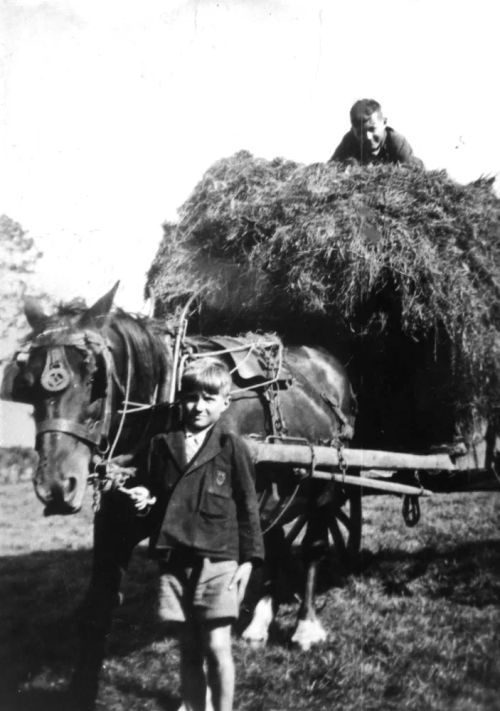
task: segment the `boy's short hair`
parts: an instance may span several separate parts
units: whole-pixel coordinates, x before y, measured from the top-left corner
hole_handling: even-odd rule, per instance
[[[374,113],[382,114],[382,109],[380,103],[372,99],[360,99],[354,103],[350,110],[350,116],[351,124],[356,125],[361,123],[368,118]]]
[[[212,394],[220,394],[224,397],[228,396],[230,392],[232,384],[232,380],[229,370],[224,362],[214,357],[208,357],[199,358],[192,360],[185,368],[182,375],[180,389],[181,394],[199,391],[203,391]]]

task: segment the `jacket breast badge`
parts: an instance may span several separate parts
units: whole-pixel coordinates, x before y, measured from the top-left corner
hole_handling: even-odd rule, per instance
[[[224,483],[226,479],[226,472],[225,472],[221,470],[217,470],[216,475],[216,484],[221,487]]]

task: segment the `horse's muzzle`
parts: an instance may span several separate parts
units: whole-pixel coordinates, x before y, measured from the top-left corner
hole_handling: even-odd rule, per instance
[[[71,474],[60,476],[56,481],[53,478],[47,479],[46,474],[46,467],[40,465],[35,475],[33,480],[35,492],[39,500],[45,505],[44,516],[55,515],[66,515],[76,513],[81,509],[86,485],[86,476],[82,478]]]
[[[78,486],[76,477],[67,476],[57,485],[53,483],[48,486],[44,483],[44,479],[37,472],[34,478],[34,484],[35,492],[40,501],[45,505],[44,516],[57,515],[66,515],[76,513],[81,509],[81,495],[76,500],[76,494]]]
[[[45,505],[45,515],[67,515],[76,513],[81,509],[87,486],[90,461],[90,451],[88,447],[68,435],[48,433],[39,436],[37,440],[39,461],[33,480],[35,492],[40,501]]]

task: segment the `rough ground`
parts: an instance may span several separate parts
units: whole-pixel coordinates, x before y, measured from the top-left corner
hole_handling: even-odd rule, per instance
[[[360,569],[340,584],[337,575],[324,575],[325,586],[318,599],[318,610],[330,634],[326,645],[304,654],[288,646],[297,607],[296,601],[282,607],[265,652],[248,649],[236,637],[234,646],[237,668],[236,711],[451,711],[490,711],[500,708],[500,533],[500,493],[437,495],[423,504],[423,520],[415,529],[406,528],[400,515],[401,499],[385,496],[364,499],[363,560]],[[1,629],[0,664],[0,707],[4,711],[54,711],[62,708],[63,693],[76,652],[71,615],[86,583],[90,563],[91,527],[90,496],[84,512],[73,517],[44,519],[29,482],[5,483],[0,490],[1,521],[0,558]],[[174,641],[165,638],[155,615],[155,569],[140,546],[136,553],[125,588],[125,601],[115,618],[100,690],[100,708],[107,711],[173,711],[178,700],[177,654]]]

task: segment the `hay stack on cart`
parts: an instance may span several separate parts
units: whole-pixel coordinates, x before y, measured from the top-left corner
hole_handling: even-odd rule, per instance
[[[500,202],[486,178],[462,187],[444,173],[392,166],[342,169],[330,164],[301,165],[280,159],[267,161],[242,152],[211,166],[181,209],[177,224],[165,224],[163,239],[148,275],[147,292],[154,298],[157,316],[172,317],[191,295],[197,292],[197,313],[190,321],[190,331],[207,335],[222,333],[233,335],[249,330],[276,331],[286,342],[322,345],[342,358],[352,377],[360,401],[355,446],[404,451],[424,451],[433,446],[462,440],[469,444],[488,418],[491,422],[500,401],[498,380],[500,332]]]

